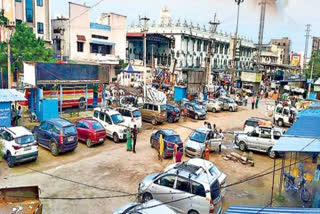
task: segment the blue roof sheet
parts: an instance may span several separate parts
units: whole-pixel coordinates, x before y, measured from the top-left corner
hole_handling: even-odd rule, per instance
[[[309,116],[316,117],[320,117],[320,106],[319,104],[319,109],[315,108],[315,106],[312,107],[314,108],[311,108],[305,109],[299,112],[297,116],[300,117]]]
[[[304,137],[320,137],[320,133],[319,129],[320,125],[320,117],[306,116],[302,116],[304,117],[301,117],[291,126],[285,134],[286,135],[290,135]]]
[[[103,30],[107,31],[111,31],[111,26],[107,25],[100,24],[91,22],[90,24],[90,28],[92,29]]]
[[[14,89],[0,89],[0,102],[12,102],[23,101],[27,101],[27,100],[24,95],[24,94]]]
[[[258,214],[256,213],[265,214],[318,214],[320,213],[320,209],[316,208],[297,208],[277,207],[269,207],[249,206],[230,206],[227,211],[224,212],[224,214]]]

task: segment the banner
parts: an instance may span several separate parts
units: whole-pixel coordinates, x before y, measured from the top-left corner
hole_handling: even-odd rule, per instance
[[[293,53],[291,57],[291,65],[298,66],[300,66],[301,60],[301,54]]]

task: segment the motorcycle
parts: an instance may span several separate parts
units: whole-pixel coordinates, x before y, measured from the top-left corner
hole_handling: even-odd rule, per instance
[[[295,177],[290,174],[291,173],[284,172],[284,188],[287,192],[291,191],[295,191],[299,193],[299,196],[302,201],[306,203],[307,202],[310,200],[311,196],[309,192],[305,186],[306,182],[306,178],[305,180],[304,176],[298,176],[298,180],[297,184],[295,181]]]

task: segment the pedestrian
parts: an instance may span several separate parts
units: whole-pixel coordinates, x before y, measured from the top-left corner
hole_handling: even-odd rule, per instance
[[[164,149],[164,143],[162,134],[160,134],[159,141],[159,154],[162,160]]]
[[[136,142],[138,133],[137,127],[135,124],[134,127],[132,131],[133,145],[133,153],[136,153],[136,148],[135,150],[136,146]]]
[[[254,110],[254,106],[256,101],[256,95],[253,95],[252,100],[252,110]]]
[[[186,107],[186,105],[183,110],[184,112],[184,122],[186,122],[187,118],[188,111]]]
[[[126,147],[127,145],[127,151],[132,151],[132,133],[131,135],[132,131],[133,130],[128,129],[127,132],[127,142]]]
[[[173,148],[173,162],[176,163],[176,157],[178,150],[178,148],[177,141],[176,141]]]
[[[181,162],[183,154],[183,152],[181,151],[177,151],[176,158],[176,163],[177,163]]]
[[[16,116],[17,113],[15,112],[17,112],[15,107],[16,106],[12,105],[11,112],[11,126],[15,126]]]
[[[248,100],[248,96],[249,95],[245,94],[245,99],[244,97],[245,102],[245,106],[247,106]]]
[[[206,144],[204,155],[204,159],[207,160],[209,160],[210,156],[210,149],[209,144]]]
[[[217,133],[217,131],[216,124],[213,125],[213,130],[215,136]]]
[[[21,106],[18,107],[17,118],[17,125],[21,124],[20,123],[20,119],[22,118],[22,110]]]
[[[256,99],[255,108],[258,109],[259,99],[260,101],[260,96],[258,95]]]
[[[162,162],[163,159],[161,155],[160,154],[160,143],[158,143],[156,147],[158,154],[158,160],[160,160]]]
[[[219,146],[219,153],[221,153],[221,150],[222,142],[224,138],[224,136],[222,132],[222,129],[220,129],[219,132],[219,138],[221,138],[221,144]]]
[[[211,131],[212,127],[212,126],[210,122],[207,122],[207,126],[209,130],[210,129]]]

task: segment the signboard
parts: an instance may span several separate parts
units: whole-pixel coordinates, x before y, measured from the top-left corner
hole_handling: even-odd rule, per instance
[[[320,85],[314,85],[314,91],[316,92],[320,92]]]
[[[298,66],[300,66],[301,60],[301,54],[293,53],[291,56],[291,65]]]
[[[262,78],[262,73],[252,72],[243,72],[245,71],[241,72],[241,81],[248,82],[261,82]]]
[[[11,109],[10,102],[3,102],[5,103],[0,103],[0,126],[10,127],[11,125]]]
[[[307,79],[307,84],[313,84],[314,80],[313,82],[313,79]]]

